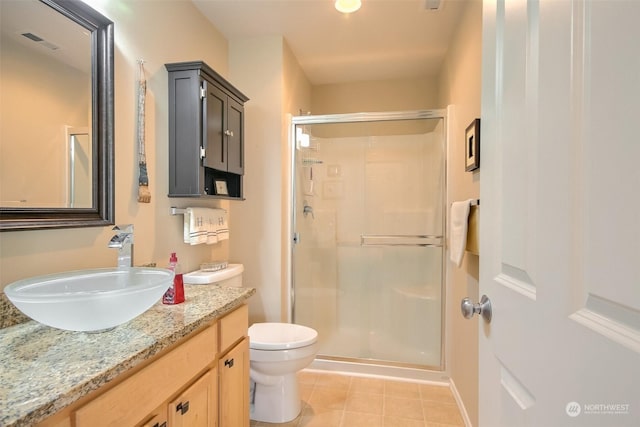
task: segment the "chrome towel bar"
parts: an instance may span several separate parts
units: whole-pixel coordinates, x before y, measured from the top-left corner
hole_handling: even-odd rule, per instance
[[[170,210],[170,215],[174,215],[172,216],[179,215],[183,215],[187,212],[187,208],[183,208],[171,207]],[[213,209],[220,209],[226,212],[228,211],[226,209],[216,208],[210,208]]]

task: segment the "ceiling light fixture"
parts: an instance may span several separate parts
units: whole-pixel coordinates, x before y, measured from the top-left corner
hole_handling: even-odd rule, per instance
[[[337,11],[347,14],[354,12],[361,8],[361,0],[336,0],[334,5]]]

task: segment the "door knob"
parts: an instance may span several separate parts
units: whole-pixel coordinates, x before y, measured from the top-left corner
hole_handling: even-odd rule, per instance
[[[471,319],[474,314],[478,314],[482,316],[486,322],[491,323],[492,314],[491,303],[489,299],[486,295],[483,295],[479,303],[474,304],[470,298],[466,297],[461,302],[461,311],[463,315],[467,319]]]

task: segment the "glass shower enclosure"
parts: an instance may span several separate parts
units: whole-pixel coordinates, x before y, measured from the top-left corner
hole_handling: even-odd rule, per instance
[[[443,366],[443,309],[446,153],[443,109],[425,111],[386,113],[367,113],[294,117],[292,121],[292,186],[293,194],[291,274],[291,320],[296,323],[318,330],[320,346],[318,358],[440,370]]]

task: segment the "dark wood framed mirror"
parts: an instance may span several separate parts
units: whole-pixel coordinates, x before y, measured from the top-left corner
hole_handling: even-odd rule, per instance
[[[0,100],[0,112],[3,116],[0,132],[0,231],[103,226],[112,225],[114,221],[114,23],[81,1],[73,0],[22,0],[0,2],[1,12],[0,79],[3,96]]]

